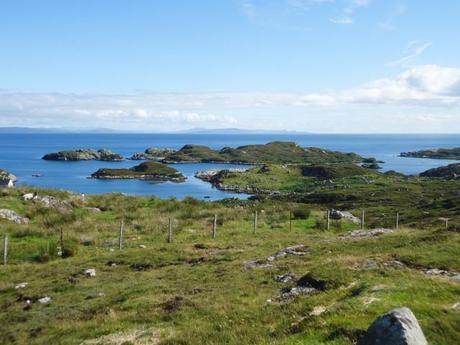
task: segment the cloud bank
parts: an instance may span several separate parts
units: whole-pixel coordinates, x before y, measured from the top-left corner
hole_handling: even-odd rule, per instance
[[[460,68],[444,67],[436,65],[422,65],[407,70],[395,77],[376,80],[353,88],[326,92],[308,93],[278,93],[256,92],[226,93],[151,93],[128,95],[108,95],[10,92],[6,90],[0,91],[0,126],[96,128],[100,127],[138,131],[164,131],[197,127],[217,128],[230,127],[272,129],[290,129],[314,131],[372,132],[376,131],[391,132],[393,127],[392,120],[405,125],[399,130],[410,132],[415,128],[419,131],[460,131]],[[372,124],[376,121],[369,113],[386,119],[387,123],[382,122],[377,130]],[[413,126],[414,121],[418,122],[418,127]],[[353,127],[345,126],[354,122]],[[440,125],[433,128],[433,123]]]

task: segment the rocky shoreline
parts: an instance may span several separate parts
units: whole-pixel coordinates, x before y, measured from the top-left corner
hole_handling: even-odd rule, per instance
[[[58,152],[45,154],[42,158],[44,160],[69,161],[89,160],[112,161],[123,161],[124,157],[119,154],[112,152],[111,150],[103,149],[96,150],[92,149],[77,149],[79,150],[60,151]]]

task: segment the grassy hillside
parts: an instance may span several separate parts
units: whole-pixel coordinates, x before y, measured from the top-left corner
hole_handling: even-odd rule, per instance
[[[395,307],[406,306],[413,309],[431,345],[455,344],[460,335],[460,311],[452,306],[459,301],[460,285],[446,276],[427,275],[423,270],[439,267],[450,272],[460,271],[460,233],[438,227],[408,228],[403,221],[400,229],[390,234],[367,238],[350,238],[346,233],[357,225],[334,220],[330,230],[325,230],[324,211],[307,205],[267,201],[261,203],[235,200],[207,203],[189,199],[182,201],[123,196],[118,194],[83,197],[63,192],[36,190],[39,195],[50,195],[69,202],[64,209],[47,208],[36,201],[23,201],[20,196],[27,190],[2,190],[0,208],[9,208],[31,219],[29,224],[16,224],[0,219],[1,229],[10,236],[9,266],[1,267],[0,294],[0,343],[6,344],[263,344],[295,345],[300,344],[352,345],[377,316]],[[314,293],[280,300],[280,295],[300,281],[316,282],[323,287]],[[286,247],[301,244],[305,247],[297,249],[304,255],[289,255],[267,262],[267,257]],[[124,249],[119,250],[117,238],[121,218],[125,223]],[[369,212],[369,225],[384,225],[379,212]],[[302,209],[306,219],[289,220],[289,211]],[[166,243],[168,219],[172,219],[174,243]],[[211,227],[214,214],[218,216],[217,238],[211,239]],[[293,280],[286,283],[278,282],[276,276],[292,272]],[[60,244],[60,228],[63,232],[65,258],[57,255]],[[254,235],[252,221],[254,209],[259,213],[258,229]],[[255,259],[271,265],[264,268],[248,268]],[[90,268],[96,269],[96,277],[84,276],[83,271]],[[37,299],[46,296],[52,298],[48,304],[40,304]],[[16,284],[27,282],[27,287],[15,289]],[[360,214],[360,209],[354,209],[355,216]]]
[[[421,218],[425,222],[429,221],[434,224],[439,221],[440,216],[460,220],[460,180],[433,179],[414,177],[410,177],[395,173],[379,173],[373,170],[345,164],[307,166],[297,165],[267,165],[251,169],[244,172],[223,171],[212,178],[211,182],[220,188],[258,193],[260,198],[270,197],[279,200],[292,200],[330,207],[351,208],[364,207],[384,215],[399,212],[404,213],[404,217],[414,225],[420,223]],[[269,194],[278,190],[281,194]]]
[[[243,163],[310,163],[361,162],[365,158],[353,153],[344,153],[316,148],[303,148],[292,142],[273,142],[262,145],[249,145],[236,148],[231,148],[227,147],[220,150],[213,150],[208,147],[199,145],[186,145],[178,151],[166,156],[165,161],[168,162],[220,162]]]

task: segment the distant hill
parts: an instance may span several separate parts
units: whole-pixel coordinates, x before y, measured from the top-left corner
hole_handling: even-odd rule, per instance
[[[197,134],[273,134],[288,135],[292,135],[309,134],[306,132],[297,131],[277,130],[250,129],[228,128],[219,128],[213,129],[199,128],[187,129],[189,130],[180,131],[180,133]]]

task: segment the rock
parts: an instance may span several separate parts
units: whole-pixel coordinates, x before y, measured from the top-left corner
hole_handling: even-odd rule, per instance
[[[0,168],[0,187],[12,188],[16,182],[17,180],[16,176],[4,170],[1,170]]]
[[[358,343],[358,345],[428,345],[422,330],[419,325],[417,320],[410,309],[403,307],[391,311],[375,320],[369,328],[364,336]]]
[[[455,303],[450,307],[455,310],[460,310],[460,302],[456,302],[458,303]]]
[[[448,275],[448,271],[439,269],[437,268],[433,268],[425,271],[426,274],[429,275]]]
[[[460,283],[460,274],[450,277],[450,281],[451,280],[456,283]]]
[[[340,220],[342,219],[350,221],[355,224],[360,224],[361,222],[361,220],[360,219],[349,212],[345,211],[341,211],[333,209],[330,212],[330,218],[336,220]]]
[[[385,267],[400,268],[404,268],[405,266],[405,264],[397,260],[391,260],[389,261],[383,263],[383,264]]]
[[[37,194],[39,193],[27,193],[22,196],[22,200],[28,201],[32,201],[30,200],[36,201],[42,204],[44,207],[49,208],[59,208],[61,209],[66,208],[70,208],[72,207],[70,203],[68,201],[62,200],[53,196],[42,196]]]
[[[288,247],[277,252],[268,257],[267,258],[268,261],[273,261],[277,258],[282,257],[289,255],[301,256],[305,255],[305,251],[299,251],[299,249],[304,248],[304,245],[298,245],[294,246]]]
[[[96,270],[94,269],[87,269],[84,271],[84,275],[88,277],[95,277],[96,275]]]
[[[146,245],[141,245],[143,244],[139,245],[139,248],[144,249],[146,248]]]
[[[284,289],[281,292],[280,297],[281,301],[285,302],[298,296],[303,295],[308,295],[316,292],[317,291],[315,288],[303,286],[296,286],[296,287]]]
[[[40,304],[47,304],[51,302],[51,298],[47,296],[40,298],[37,300]]]
[[[308,314],[311,316],[318,316],[322,314],[327,310],[326,307],[319,305],[321,306],[318,306],[314,307],[314,309]]]
[[[391,233],[394,231],[390,229],[381,228],[377,228],[379,229],[365,230],[357,230],[348,232],[348,237],[357,238],[362,238],[378,236],[385,234]]]
[[[24,283],[20,283],[15,286],[15,289],[21,289],[26,288],[28,284],[27,282],[22,282]]]
[[[266,262],[267,261],[261,260],[253,260],[249,261],[246,261],[244,264],[245,267],[250,269],[265,268],[270,268],[274,267],[274,265]]]
[[[287,273],[282,275],[278,275],[275,277],[275,281],[282,283],[287,283],[297,278],[295,276],[293,273],[289,272]]]
[[[15,212],[11,210],[7,209],[0,209],[0,218],[6,219],[15,223],[20,224],[25,224],[29,223],[29,219],[27,217],[23,217],[19,215]]]
[[[170,154],[172,154],[176,152],[176,150],[168,148],[149,148],[144,151],[145,152],[140,153],[136,153],[132,155],[129,159],[132,160],[149,160],[160,161],[164,159]]]
[[[98,213],[102,212],[100,208],[94,207],[86,207],[85,209],[91,212]]]

